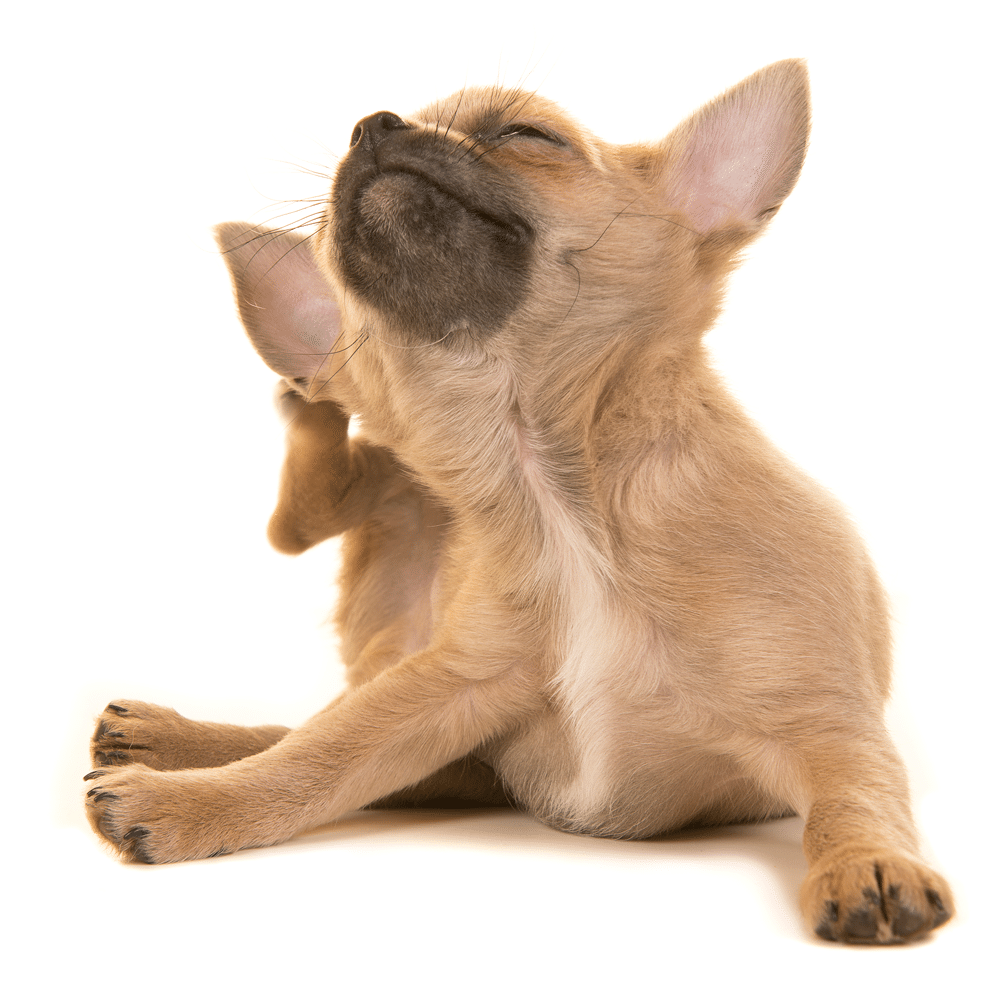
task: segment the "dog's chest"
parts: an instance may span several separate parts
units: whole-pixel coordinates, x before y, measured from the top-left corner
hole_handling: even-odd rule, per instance
[[[572,760],[572,779],[556,793],[561,811],[570,816],[597,812],[613,794],[616,781],[614,763],[623,735],[632,730],[635,709],[646,707],[660,695],[668,663],[656,653],[655,626],[625,602],[611,558],[583,524],[579,516],[541,473],[539,464],[529,456],[520,462],[525,484],[531,490],[545,528],[539,569],[556,595],[555,641],[559,666],[552,680]]]

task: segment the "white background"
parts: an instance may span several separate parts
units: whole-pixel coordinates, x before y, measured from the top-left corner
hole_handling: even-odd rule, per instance
[[[182,3],[155,8],[127,3],[37,5],[6,20],[4,259],[5,444],[7,770],[5,974],[40,995],[255,996],[308,988],[323,995],[595,997],[741,994],[786,984],[820,997],[865,994],[976,996],[997,920],[994,848],[997,560],[995,259],[995,116],[986,4],[750,3],[577,6],[513,2],[491,12],[483,4]],[[339,685],[328,615],[337,550],[328,543],[294,561],[270,551],[264,538],[281,452],[280,425],[269,404],[273,378],[244,340],[208,227],[228,217],[266,223],[326,186],[300,166],[330,172],[359,117],[383,108],[404,114],[467,83],[523,82],[564,104],[608,140],[656,139],[708,98],[767,63],[793,55],[809,59],[814,95],[814,137],[800,185],[732,283],[729,308],[709,342],[734,391],[781,446],[846,502],[869,542],[895,604],[898,682],[889,718],[909,765],[928,852],[955,884],[960,916],[929,943],[900,949],[842,949],[813,940],[797,918],[801,820],[630,845],[571,838],[502,812],[360,815],[277,848],[160,869],[114,862],[86,827],[81,801],[93,715],[116,696],[162,702],[196,718],[296,724],[324,704]]]

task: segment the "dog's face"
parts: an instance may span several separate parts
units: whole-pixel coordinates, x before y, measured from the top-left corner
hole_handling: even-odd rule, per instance
[[[635,321],[639,302],[662,314],[669,285],[682,290],[690,284],[681,277],[695,265],[697,237],[664,212],[657,184],[662,165],[660,151],[646,147],[610,147],[582,129],[551,102],[521,91],[465,90],[404,120],[387,111],[360,120],[334,182],[327,221],[317,239],[318,256],[343,294],[348,313],[360,313],[392,339],[428,344],[448,341],[452,348],[489,344],[492,352],[530,348],[519,331],[536,341],[565,334],[580,338],[594,319],[605,329],[625,315]]]
[[[658,145],[611,146],[596,139],[550,102],[523,91],[466,89],[404,120],[389,111],[369,115],[357,124],[334,184],[327,221],[317,239],[318,256],[347,299],[374,311],[387,332],[425,342],[480,343],[527,325],[533,337],[585,336],[588,328],[652,323],[679,336],[701,333],[714,316],[718,278],[723,277],[736,251],[756,233],[794,184],[805,142],[805,105],[791,87],[774,106],[755,107],[753,88],[745,85],[727,113],[698,130],[695,117]],[[755,125],[781,130],[792,152],[755,149]],[[801,86],[801,66],[788,64],[785,72]]]
[[[616,146],[600,142],[551,103],[528,92],[470,88],[404,119],[384,110],[359,120],[336,176],[324,220],[310,246],[291,236],[233,226],[219,230],[233,272],[245,324],[261,355],[308,398],[329,398],[364,416],[375,439],[405,453],[404,440],[453,422],[447,433],[420,445],[426,455],[464,448],[462,419],[475,412],[480,436],[505,413],[525,413],[537,427],[583,417],[601,391],[593,372],[604,358],[654,345],[659,355],[693,350],[716,315],[724,279],[738,252],[771,216],[796,181],[809,127],[804,65],[792,60],[767,68],[711,103],[657,144]]]

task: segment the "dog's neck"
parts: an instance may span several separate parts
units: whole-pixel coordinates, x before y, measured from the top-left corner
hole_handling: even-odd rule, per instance
[[[630,484],[622,477],[642,468],[643,461],[678,455],[684,432],[716,389],[697,340],[680,347],[644,329],[622,330],[611,340],[575,326],[572,338],[540,333],[513,349],[509,343],[451,348],[445,343],[410,350],[370,340],[348,366],[365,434],[391,449],[452,512],[456,524],[503,553],[502,564],[521,575],[555,563],[552,546],[587,547],[589,559],[612,560],[613,541],[606,532],[612,509]],[[701,386],[691,371],[705,372]]]

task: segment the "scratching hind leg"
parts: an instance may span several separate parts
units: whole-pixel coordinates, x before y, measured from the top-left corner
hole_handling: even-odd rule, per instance
[[[137,701],[118,700],[108,705],[101,714],[91,744],[91,755],[95,768],[140,763],[161,771],[216,767],[256,754],[276,743],[289,731],[287,727],[267,725],[252,727],[189,720],[172,709]]]

